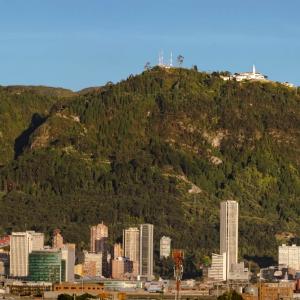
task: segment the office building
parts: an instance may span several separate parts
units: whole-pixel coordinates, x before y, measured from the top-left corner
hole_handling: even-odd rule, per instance
[[[75,256],[75,244],[66,244],[59,250],[61,251],[62,267],[62,276],[61,281],[64,282],[74,282],[74,276]]]
[[[136,276],[139,274],[139,270],[140,252],[140,232],[138,228],[136,227],[130,227],[132,228],[125,229],[123,232],[123,251],[124,257],[130,258],[128,259],[133,262],[133,275]]]
[[[129,258],[123,257],[118,257],[113,260],[112,261],[112,278],[115,279],[125,279],[132,273],[133,267],[133,262],[128,259]]]
[[[145,278],[148,280],[152,280],[153,278],[153,227],[155,227],[151,224],[144,224],[140,225],[140,261],[139,265],[140,271],[139,275],[143,278]]]
[[[32,251],[29,255],[29,280],[37,282],[41,281],[48,282],[57,283],[61,282],[62,265],[61,254],[60,250],[54,250],[48,250],[36,251]]]
[[[168,258],[170,256],[171,250],[171,238],[169,237],[163,236],[160,240],[160,258]]]
[[[9,275],[9,263],[10,259],[9,252],[2,249],[0,249],[0,275]]]
[[[226,253],[226,277],[228,278],[229,273],[232,272],[233,264],[237,264],[238,260],[238,215],[239,211],[237,202],[232,200],[228,200],[230,201],[225,201],[221,202],[220,219],[220,254]]]
[[[28,262],[29,254],[33,251],[43,250],[44,244],[44,235],[41,233],[37,233],[33,231],[27,231],[25,232],[13,232],[11,236],[10,253],[10,275],[16,277],[24,277],[28,276]]]
[[[208,270],[208,278],[217,281],[226,281],[226,253],[220,254],[214,254],[213,252],[212,257],[212,261],[211,266]]]
[[[294,243],[292,246],[288,246],[285,244],[281,245],[283,246],[279,246],[278,253],[278,264],[286,266],[286,267],[294,269],[296,271],[300,271],[300,246],[296,246]]]
[[[93,277],[98,276],[102,276],[102,262],[103,258],[102,257],[102,253],[90,253],[86,251],[84,251],[84,256],[83,271],[83,275],[86,276]]]
[[[55,229],[53,233],[52,246],[53,249],[61,249],[63,247],[64,243],[63,236],[61,235],[61,231],[59,229]]]
[[[114,250],[113,255],[114,253],[114,258],[122,257],[123,256],[123,252],[122,245],[121,243],[117,243],[115,244],[114,245]]]
[[[103,221],[102,223],[94,226],[91,226],[90,231],[90,252],[94,253],[103,252],[107,251],[107,244],[108,232],[108,228],[105,224],[104,226]]]

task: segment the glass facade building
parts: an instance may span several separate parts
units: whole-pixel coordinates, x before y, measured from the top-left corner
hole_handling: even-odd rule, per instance
[[[55,251],[46,250],[42,251],[34,251],[29,254],[29,281],[43,281],[48,282],[57,283],[61,282],[61,277],[63,265],[62,263],[60,251]]]

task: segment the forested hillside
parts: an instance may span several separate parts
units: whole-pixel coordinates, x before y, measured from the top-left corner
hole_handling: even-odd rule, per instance
[[[87,247],[89,239],[89,225],[103,221],[109,225],[110,242],[121,240],[122,228],[149,221],[155,225],[155,247],[157,252],[161,235],[170,235],[174,247],[184,248],[186,252],[186,270],[192,274],[212,251],[219,251],[219,202],[224,199],[236,199],[240,204],[240,257],[276,257],[278,243],[292,239],[296,240],[300,235],[300,97],[297,90],[276,83],[223,81],[218,73],[208,74],[186,69],[167,69],[155,68],[136,76],[130,76],[127,80],[74,94],[38,94],[29,90],[19,95],[4,88],[0,88],[0,160],[3,165],[0,169],[0,225],[2,233],[14,230],[34,229],[50,233],[55,228],[60,228],[66,239],[78,243],[79,247]],[[17,140],[22,132],[28,133],[16,149]]]

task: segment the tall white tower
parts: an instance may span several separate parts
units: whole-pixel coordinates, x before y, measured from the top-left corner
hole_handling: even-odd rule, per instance
[[[229,200],[227,201],[221,202],[220,217],[220,254],[226,253],[226,271],[227,279],[229,274],[232,270],[232,265],[237,264],[238,258],[238,212],[239,210],[237,201]]]
[[[173,62],[172,53],[171,51],[170,58],[170,65],[168,66],[172,67],[173,66]]]
[[[253,66],[252,70],[253,74],[256,74],[256,69],[254,63]]]

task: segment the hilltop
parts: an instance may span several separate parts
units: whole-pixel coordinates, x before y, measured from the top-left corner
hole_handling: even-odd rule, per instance
[[[300,235],[300,159],[300,97],[296,90],[271,82],[240,82],[222,80],[218,73],[208,74],[180,68],[164,69],[156,67],[139,75],[130,77],[116,84],[108,84],[102,87],[86,89],[77,93],[53,89],[38,94],[29,87],[19,95],[6,88],[0,88],[0,139],[2,146],[0,156],[2,167],[0,171],[0,226],[2,232],[32,228],[50,233],[54,228],[60,227],[67,240],[77,242],[81,248],[88,245],[89,226],[102,220],[109,225],[111,242],[121,239],[122,228],[149,221],[155,225],[155,246],[158,251],[158,241],[161,235],[170,235],[174,247],[186,248],[187,257],[186,268],[192,274],[211,251],[218,251],[219,239],[219,202],[224,199],[236,199],[240,205],[240,256],[255,259],[251,256],[276,257],[278,243],[291,239],[296,240]]]

